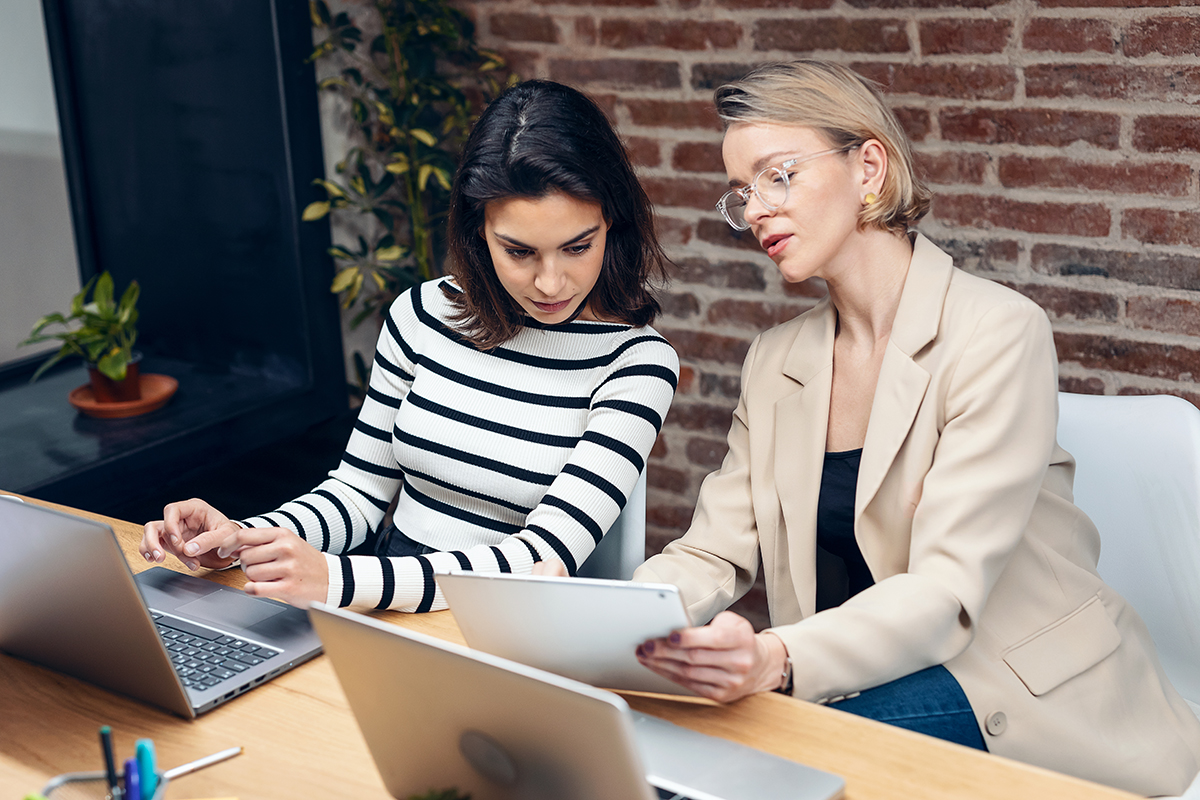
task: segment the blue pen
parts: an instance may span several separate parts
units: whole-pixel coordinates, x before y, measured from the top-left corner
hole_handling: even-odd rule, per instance
[[[102,746],[105,774],[110,796],[115,798],[119,791],[115,766],[110,726],[105,725],[99,728],[99,733]]]
[[[139,739],[136,744],[136,754],[137,770],[139,775],[141,791],[140,798],[131,796],[126,800],[152,800],[158,783],[157,774],[155,748],[151,739]]]
[[[133,758],[125,760],[124,771],[124,800],[140,800],[141,796],[140,784],[137,761]]]

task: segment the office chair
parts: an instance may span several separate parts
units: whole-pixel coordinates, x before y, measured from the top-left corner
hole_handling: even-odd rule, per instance
[[[643,470],[622,512],[596,548],[579,569],[577,574],[582,577],[630,580],[635,568],[645,560],[646,484],[646,474]]]
[[[1077,464],[1074,485],[1075,503],[1096,523],[1102,542],[1099,573],[1106,582],[1125,597],[1149,627],[1168,678],[1200,717],[1200,409],[1174,396],[1100,396],[1059,393],[1058,443],[1075,457]],[[1200,777],[1182,797],[1200,799]]]

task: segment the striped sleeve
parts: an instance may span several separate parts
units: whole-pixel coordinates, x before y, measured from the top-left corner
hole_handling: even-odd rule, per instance
[[[422,326],[412,312],[412,289],[394,302],[379,338],[367,394],[340,463],[327,479],[311,492],[284,504],[274,511],[240,522],[248,527],[282,527],[293,531],[323,552],[341,554],[359,545],[379,526],[403,478],[392,448],[392,432],[397,411],[411,388],[419,358],[416,343],[420,339]]]
[[[528,514],[524,527],[497,545],[480,545],[460,550],[433,553],[419,557],[385,558],[356,556],[341,560],[328,555],[330,583],[327,600],[328,604],[422,612],[447,607],[433,578],[434,574],[463,569],[486,572],[528,573],[536,561],[557,557],[573,575],[618,517],[642,470],[669,408],[678,380],[678,358],[666,341],[652,331],[624,348],[596,384],[587,414],[586,429],[536,507]]]

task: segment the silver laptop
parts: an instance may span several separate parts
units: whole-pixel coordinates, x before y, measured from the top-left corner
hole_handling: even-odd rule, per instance
[[[603,688],[687,695],[694,693],[644,667],[636,658],[635,648],[649,639],[664,637],[691,624],[677,588],[671,585],[595,579],[461,572],[434,576],[469,647]]]
[[[0,501],[0,650],[174,712],[190,719],[319,654],[320,642],[303,611],[281,603],[253,597],[207,580],[157,567],[133,576],[109,525],[10,499]]]
[[[839,777],[729,741],[701,734],[631,710],[620,696],[557,675],[449,643],[364,616],[313,604],[310,613],[388,792],[398,798],[452,788],[477,800],[649,800],[660,798],[703,800],[827,800],[841,796],[845,782]]]

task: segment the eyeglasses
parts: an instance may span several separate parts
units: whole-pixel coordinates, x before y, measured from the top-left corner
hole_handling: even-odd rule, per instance
[[[721,197],[716,206],[730,226],[739,231],[747,230],[751,225],[746,218],[745,213],[751,194],[755,195],[768,210],[776,211],[788,201],[791,174],[790,169],[799,164],[831,154],[847,152],[859,146],[857,145],[831,149],[787,160],[778,165],[765,168],[756,175],[751,183],[741,188],[732,189]]]

